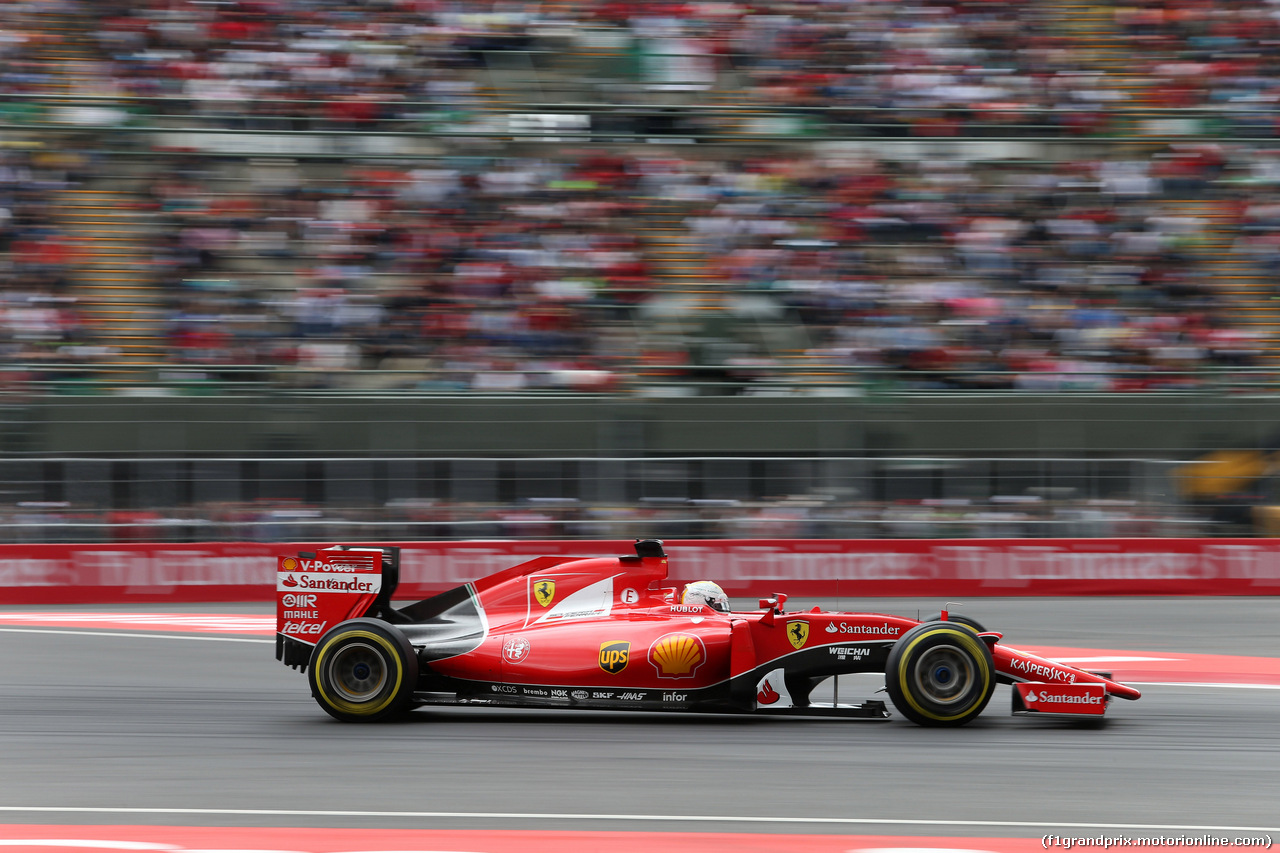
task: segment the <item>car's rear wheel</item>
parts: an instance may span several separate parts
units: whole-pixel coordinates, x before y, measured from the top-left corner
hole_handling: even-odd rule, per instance
[[[372,722],[394,718],[408,710],[418,677],[417,659],[412,646],[404,635],[392,626],[379,620],[361,619],[342,623],[324,635],[314,649],[308,669],[311,690],[318,704],[334,718],[347,722]]]
[[[891,650],[886,663],[886,689],[897,710],[915,723],[927,726],[958,726],[969,722],[980,714],[992,696],[996,682],[993,659],[990,651],[968,626],[937,621],[923,623],[910,630],[899,639]]]

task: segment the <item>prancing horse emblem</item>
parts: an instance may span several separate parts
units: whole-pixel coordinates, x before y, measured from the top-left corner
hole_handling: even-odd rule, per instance
[[[791,621],[787,623],[787,636],[794,648],[799,649],[803,647],[806,643],[809,635],[809,623],[806,621]]]
[[[539,580],[534,583],[534,591],[535,597],[539,604],[545,608],[553,601],[555,594],[556,582],[553,580]]]

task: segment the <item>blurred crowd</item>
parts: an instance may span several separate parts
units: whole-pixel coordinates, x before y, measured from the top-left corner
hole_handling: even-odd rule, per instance
[[[806,354],[824,363],[870,370],[919,387],[1127,390],[1195,385],[1199,365],[1242,366],[1253,363],[1258,343],[1249,332],[1229,325],[1230,307],[1206,262],[1205,247],[1218,229],[1234,229],[1245,196],[1221,198],[1210,189],[1235,179],[1228,167],[1254,173],[1252,153],[1230,164],[1221,149],[1191,146],[1136,158],[1039,163],[1012,160],[895,162],[854,159],[770,161],[715,172],[692,230],[702,238],[716,280],[773,294],[803,321],[813,345]],[[1261,189],[1250,179],[1250,196]]]
[[[255,181],[230,180],[201,164],[156,175],[150,189],[161,237],[153,262],[172,303],[168,320],[169,358],[174,364],[296,366],[304,383],[334,384],[364,367],[396,371],[387,382],[448,390],[518,391],[539,383],[601,391],[611,387],[612,365],[626,360],[601,333],[623,308],[641,300],[647,292],[649,267],[635,225],[642,202],[633,158],[596,154],[553,161],[520,158],[474,159],[471,166],[437,162],[411,168],[350,166],[317,181],[305,178],[296,164],[284,163]]]
[[[661,275],[660,242],[646,238],[645,219],[675,204],[708,284],[727,293],[759,295],[803,335],[803,354],[753,351],[754,370],[815,362],[855,379],[875,374],[912,387],[1082,388],[1108,390],[1193,386],[1203,381],[1199,368],[1254,365],[1260,342],[1232,320],[1232,305],[1210,267],[1207,242],[1222,230],[1234,235],[1223,248],[1261,278],[1280,268],[1280,186],[1274,155],[1248,148],[1188,146],[1140,158],[1043,163],[1016,161],[889,161],[867,158],[791,156],[729,160],[589,152],[549,159],[517,157],[446,158],[410,167],[352,165],[317,176],[287,160],[256,177],[199,156],[176,162],[150,176],[142,202],[152,213],[146,262],[166,306],[167,361],[215,370],[229,366],[295,367],[295,382],[328,386],[371,381],[365,369],[395,370],[378,381],[407,387],[500,392],[550,387],[612,391],[648,367],[676,376],[695,356],[680,344],[648,337],[634,312],[679,294],[681,282]],[[72,280],[77,246],[57,220],[49,186],[79,178],[34,154],[10,154],[1,161],[6,347],[11,360],[110,358],[111,352],[93,348]]]
[[[632,85],[664,92],[723,90],[741,102],[822,112],[829,121],[871,124],[884,132],[951,136],[981,125],[1009,128],[1029,124],[1059,132],[1084,134],[1111,130],[1117,107],[1223,107],[1233,127],[1268,136],[1276,135],[1278,6],[1271,0],[1132,0],[1095,9],[1048,2],[1007,3],[996,0],[867,0],[843,3],[586,2],[530,3],[505,0],[461,4],[424,0],[349,2],[242,0],[225,3],[120,0],[95,5],[100,80],[105,90],[128,95],[184,98],[196,114],[230,116],[256,127],[295,126],[300,117],[353,128],[386,127],[422,118],[422,103],[467,105],[475,93],[474,69],[489,69],[505,54],[519,54],[542,74],[576,75],[587,88]],[[28,86],[40,86],[40,74],[19,76]],[[562,60],[585,55],[605,58],[591,63]]]
[[[1280,269],[1280,124],[1280,0],[1132,0],[1100,5],[994,0],[865,0],[823,3],[367,0],[13,0],[0,11],[0,301],[0,388],[41,387],[130,364],[160,363],[155,384],[200,391],[250,387],[441,392],[667,393],[682,386],[735,395],[880,388],[1128,391],[1207,388],[1265,365],[1266,325],[1238,303],[1251,282],[1265,300]],[[1212,533],[1174,507],[1113,500],[1044,500],[1023,495],[1014,500],[684,502],[630,506],[417,502],[339,511],[281,502],[122,512],[52,503],[4,507],[0,527],[10,541],[335,538],[1127,536]],[[173,144],[185,129],[247,132],[344,131],[342,147],[251,156]],[[609,145],[557,127],[521,144],[507,118],[537,102],[572,104]],[[141,291],[106,306],[83,272],[115,256]],[[141,358],[103,332],[115,314],[154,324]],[[355,142],[416,133],[389,157]],[[78,193],[113,192],[119,207],[96,215]],[[870,144],[828,145],[823,137],[855,136]],[[726,133],[745,145],[702,144]]]
[[[1221,372],[1258,363],[1258,332],[1234,322],[1233,303],[1212,268],[1215,259],[1231,255],[1246,272],[1265,279],[1280,265],[1280,158],[1250,147],[1189,145],[1160,148],[1142,155],[1047,163],[1013,159],[900,161],[861,156],[691,157],[652,152],[564,151],[554,159],[516,156],[445,157],[411,165],[321,167],[282,159],[248,169],[193,155],[151,174],[144,195],[155,239],[147,261],[165,300],[166,361],[218,373],[236,366],[291,369],[289,382],[314,387],[396,387],[443,391],[626,390],[656,375],[677,379],[706,372],[705,327],[664,338],[647,318],[689,291],[756,298],[768,315],[735,322],[789,327],[798,346],[784,351],[756,339],[720,372],[727,393],[750,393],[757,378],[818,365],[839,383],[886,381],[898,387],[1129,390],[1199,387]],[[664,274],[665,242],[678,238],[696,257],[694,282]]]
[[[69,356],[79,349],[90,346],[91,337],[80,314],[77,296],[73,293],[72,279],[78,259],[77,241],[61,224],[56,193],[85,179],[89,162],[77,152],[62,151],[0,152],[0,345],[7,360]]]
[[[73,229],[59,205],[62,190],[130,181],[148,224],[138,256],[159,297],[163,360],[190,376],[326,387],[502,392],[544,389],[613,392],[710,375],[725,393],[753,393],[763,377],[824,375],[834,385],[884,383],[893,387],[1123,390],[1199,387],[1225,370],[1258,364],[1257,327],[1242,324],[1211,263],[1228,254],[1263,280],[1280,269],[1280,159],[1267,147],[1238,141],[1093,147],[1071,159],[836,152],[806,144],[735,150],[650,146],[454,152],[415,160],[268,160],[165,151],[148,160],[106,151],[102,135],[0,153],[0,258],[5,356],[9,362],[109,364],[121,355],[95,338],[76,264],[92,238]],[[531,74],[572,73],[623,100],[638,92],[687,91],[797,109],[868,127],[889,122],[915,136],[965,136],[976,120],[1067,136],[1110,131],[1117,110],[1135,106],[1223,108],[1257,135],[1271,137],[1280,85],[1280,1],[1139,0],[1101,9],[981,0],[871,0],[854,3],[491,2],[275,0],[103,2],[50,1],[7,4],[0,41],[1,76],[19,107],[46,93],[167,99],[165,109],[194,125],[215,114],[252,128],[374,128],[419,119],[423,106],[474,108],[494,54],[528,54]],[[693,292],[698,316],[668,336],[651,320]],[[673,240],[697,253],[678,270],[666,256]],[[750,317],[735,316],[727,296],[755,297]],[[555,64],[598,47],[609,62]],[[788,335],[739,335],[762,322],[788,329]],[[743,338],[730,350],[703,346],[714,335]]]

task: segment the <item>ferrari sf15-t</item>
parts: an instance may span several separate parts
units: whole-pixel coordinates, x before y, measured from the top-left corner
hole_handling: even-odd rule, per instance
[[[1001,634],[946,611],[927,621],[879,613],[785,609],[785,594],[759,600],[758,610],[723,612],[704,603],[684,603],[668,583],[668,557],[660,540],[637,540],[634,554],[612,557],[541,557],[403,607],[391,603],[399,577],[399,548],[335,546],[278,558],[276,658],[307,673],[314,700],[333,718],[354,723],[387,720],[422,705],[490,705],[541,708],[812,715],[881,719],[891,716],[884,702],[871,699],[855,704],[812,701],[816,686],[835,675],[883,672],[888,696],[901,716],[924,726],[959,726],[971,721],[985,709],[998,683],[1011,683],[1014,714],[1100,720],[1111,698],[1138,699],[1140,692],[1101,673],[1086,671],[1003,645]]]

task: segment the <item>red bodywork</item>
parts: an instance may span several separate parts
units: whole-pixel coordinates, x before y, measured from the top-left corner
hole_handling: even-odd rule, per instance
[[[675,584],[668,582],[668,559],[661,549],[641,542],[635,556],[599,558],[541,557],[404,608],[390,606],[395,583],[390,549],[322,549],[315,554],[280,558],[277,656],[287,664],[302,668],[320,636],[345,620],[371,616],[385,620],[406,636],[418,655],[417,703],[474,702],[531,706],[732,711],[818,710],[808,697],[815,685],[836,674],[883,671],[891,648],[920,620],[880,613],[824,611],[786,612],[784,595],[762,602],[758,610],[723,614],[705,606],[680,605]],[[1072,685],[1100,685],[1105,697],[1139,698],[1139,691],[1105,677],[1001,645],[999,633],[979,633],[990,649],[999,681],[1067,686],[1053,696],[1073,691]],[[1081,701],[1077,713],[1096,713],[1097,704]],[[1054,713],[1073,713],[1070,703],[1056,705]]]

